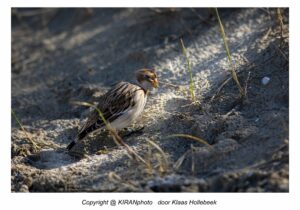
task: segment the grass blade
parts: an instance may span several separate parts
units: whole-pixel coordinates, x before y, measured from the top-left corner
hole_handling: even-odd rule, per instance
[[[95,109],[101,118],[104,123],[106,127],[112,135],[114,141],[117,145],[121,145],[124,146],[130,158],[141,162],[148,167],[149,167],[148,163],[140,156],[128,145],[124,142],[122,138],[118,135],[117,131],[112,127],[111,128],[110,124],[105,118],[101,110],[94,105],[90,103],[86,102],[72,101],[71,103],[75,105],[78,105],[90,107],[96,108]]]
[[[147,142],[157,150],[158,150],[161,155],[163,159],[163,163],[161,167],[163,170],[161,171],[165,171],[163,172],[167,171],[169,163],[168,164],[168,159],[166,154],[165,153],[161,148],[161,147],[151,140],[149,139],[147,139]]]
[[[212,146],[206,142],[206,141],[198,137],[193,136],[188,134],[173,134],[171,135],[170,135],[166,137],[167,139],[170,138],[174,138],[179,137],[191,139],[198,142],[206,145],[210,147]]]
[[[187,63],[187,67],[190,75],[190,86],[189,88],[191,97],[193,102],[197,102],[196,101],[194,90],[194,85],[192,73],[190,62],[188,58],[187,51],[185,47],[182,39],[180,39],[181,43],[182,50],[185,57]]]
[[[244,96],[245,94],[243,88],[241,86],[236,73],[232,60],[229,48],[227,42],[224,28],[219,15],[218,10],[219,9],[215,8],[215,11],[219,24],[222,37],[226,51],[227,57],[230,65],[231,73],[232,78],[233,78],[237,85],[241,96]]]
[[[11,112],[17,123],[22,130],[25,134],[27,138],[27,139],[32,145],[35,151],[37,151],[39,149],[41,148],[32,140],[32,139],[28,134],[28,133],[24,127],[23,126],[19,119],[16,115],[14,111],[13,110],[12,108]]]

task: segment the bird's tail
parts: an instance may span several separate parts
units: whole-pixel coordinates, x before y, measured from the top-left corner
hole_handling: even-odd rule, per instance
[[[71,150],[76,144],[76,142],[74,139],[66,148],[67,150]]]
[[[77,138],[70,143],[66,148],[67,150],[71,150],[76,144],[79,140],[80,141],[85,138],[88,133],[87,129],[86,131],[85,129],[84,131],[79,133],[77,136]]]
[[[76,142],[74,139],[66,148],[67,150],[71,150],[76,144]]]

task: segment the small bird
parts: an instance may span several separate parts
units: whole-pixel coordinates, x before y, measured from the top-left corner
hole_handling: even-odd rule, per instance
[[[116,84],[106,93],[99,98],[99,103],[97,107],[103,114],[104,118],[110,123],[111,127],[117,130],[123,129],[131,124],[142,112],[145,106],[147,98],[148,92],[153,88],[158,88],[158,79],[155,70],[151,69],[141,69],[135,72],[137,84],[126,82],[120,82]],[[89,134],[97,130],[101,129],[105,127],[105,123],[103,122],[96,109],[90,114],[87,120],[83,126],[79,131],[76,139],[70,143],[67,147],[68,150],[71,150],[74,145],[79,141],[83,139]]]

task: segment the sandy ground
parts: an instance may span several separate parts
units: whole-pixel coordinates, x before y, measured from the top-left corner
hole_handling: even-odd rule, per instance
[[[12,9],[12,108],[22,123],[27,132],[23,131],[12,116],[11,165],[11,192],[87,191],[113,192],[117,191],[160,192],[237,192],[289,192],[289,60],[289,32],[288,9],[280,9],[284,24],[280,24],[276,9],[220,9],[220,15],[226,31],[228,42],[241,84],[247,89],[247,98],[241,102],[235,81],[229,80],[217,94],[219,88],[230,76],[227,58],[216,18],[210,9],[46,9],[40,10]],[[161,84],[157,92],[151,95],[141,118],[121,135],[144,126],[143,130],[123,138],[151,167],[146,166],[129,158],[126,149],[115,144],[107,132],[93,134],[82,144],[78,144],[70,154],[64,148],[75,136],[91,108],[72,105],[71,101],[85,101],[94,103],[114,83],[121,80],[132,81],[135,70],[145,67],[156,68],[161,82],[172,83],[174,87]],[[181,36],[187,48],[192,68],[196,97],[200,103],[192,103],[189,94],[189,75],[179,42]],[[165,138],[173,134],[188,134],[204,139],[211,147],[183,137]],[[28,140],[28,135],[40,147],[36,150]],[[270,78],[268,85],[261,84],[264,77]],[[150,144],[149,140],[158,145],[163,153]]]

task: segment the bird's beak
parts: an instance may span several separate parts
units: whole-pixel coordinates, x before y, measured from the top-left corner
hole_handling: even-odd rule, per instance
[[[152,84],[154,88],[158,88],[159,87],[158,80],[156,79],[154,79],[152,83]]]

